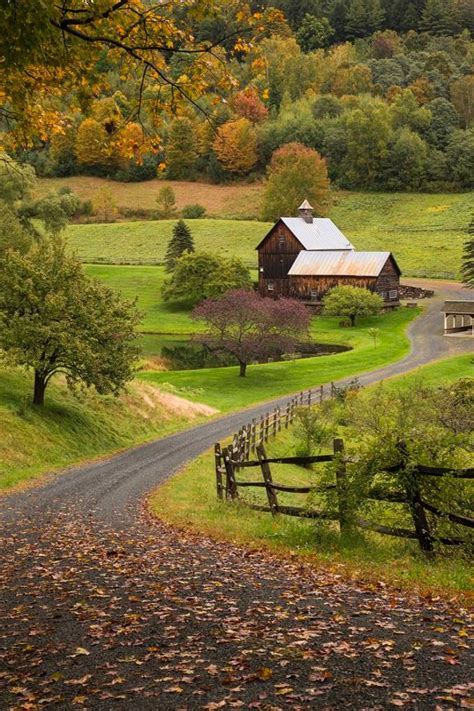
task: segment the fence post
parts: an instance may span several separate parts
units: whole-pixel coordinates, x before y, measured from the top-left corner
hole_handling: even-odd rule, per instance
[[[259,443],[262,443],[264,439],[264,415],[261,415],[260,417],[259,430]]]
[[[308,407],[311,407],[312,401],[312,391],[311,387],[308,391]]]
[[[264,441],[268,441],[269,433],[270,422],[269,419],[269,414],[268,411],[265,415],[264,435]]]
[[[273,419],[272,423],[273,427],[273,436],[276,437],[277,433],[277,424],[278,426],[277,417],[277,412],[276,408],[273,412]]]
[[[320,388],[320,403],[324,402],[323,401],[323,385],[321,385]]]
[[[338,438],[333,441],[333,448],[334,454],[337,459],[336,468],[336,480],[338,503],[338,508],[340,532],[342,534],[349,532],[351,528],[350,521],[350,514],[347,489],[346,466],[344,459],[344,443],[342,439]]]
[[[251,449],[255,454],[256,446],[257,426],[257,422],[256,418],[252,418],[251,431]]]
[[[405,442],[401,442],[398,446],[401,458],[402,466],[402,472],[404,480],[404,484],[407,495],[410,511],[421,550],[427,553],[432,553],[434,549],[433,542],[425,512],[421,502],[421,498],[416,471],[407,471],[407,451]]]
[[[224,461],[226,472],[226,498],[230,498],[233,500],[238,498],[238,493],[235,476],[235,471],[233,462],[231,456],[232,449],[227,447],[224,451]]]
[[[216,485],[217,495],[219,499],[223,500],[223,492],[222,469],[222,454],[220,444],[216,443],[214,448],[215,454],[215,463],[216,481]]]
[[[259,445],[257,448],[257,455],[260,463],[263,479],[264,479],[268,502],[272,515],[276,515],[278,512],[278,502],[276,493],[271,486],[272,482],[272,477],[270,467],[266,461],[266,453],[263,445]]]
[[[287,403],[286,407],[285,416],[285,429],[288,429],[289,425],[290,417],[290,403]]]

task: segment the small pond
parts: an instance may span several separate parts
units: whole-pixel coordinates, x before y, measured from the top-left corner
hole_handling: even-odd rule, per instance
[[[141,334],[140,341],[145,358],[163,360],[169,370],[183,370],[216,367],[223,367],[236,364],[235,358],[231,355],[212,352],[198,343],[193,342],[191,334]],[[332,344],[322,344],[314,342],[300,343],[295,352],[271,360],[291,360],[328,355],[349,351],[351,347]]]

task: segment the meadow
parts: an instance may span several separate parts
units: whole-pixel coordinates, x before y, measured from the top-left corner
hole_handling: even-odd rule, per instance
[[[161,388],[167,389],[191,400],[197,400],[225,412],[249,406],[255,403],[374,369],[402,358],[410,349],[406,329],[411,320],[420,313],[419,309],[403,308],[390,313],[360,319],[354,328],[340,329],[338,318],[318,317],[313,320],[312,333],[314,340],[324,343],[342,344],[351,346],[353,350],[332,355],[263,364],[249,365],[245,379],[238,376],[238,366],[177,371],[146,371],[139,374],[140,379]],[[376,348],[369,332],[369,328],[379,328]]]
[[[335,192],[330,217],[351,240],[359,251],[372,250],[393,251],[404,274],[423,277],[454,278],[459,274],[463,245],[474,204],[472,193],[439,195],[355,193]],[[107,224],[74,224],[69,226],[66,233],[70,247],[82,261],[90,263],[132,264],[162,264],[175,220],[151,221],[118,222]],[[262,222],[215,218],[189,221],[197,249],[241,258],[248,267],[255,267],[257,258],[255,248],[272,225]]]
[[[150,502],[151,509],[160,518],[174,525],[201,531],[214,537],[259,548],[264,547],[292,553],[341,572],[377,582],[384,580],[413,589],[438,589],[449,593],[472,589],[471,568],[462,556],[439,557],[429,563],[420,553],[416,543],[369,533],[341,541],[337,530],[305,520],[284,516],[273,518],[268,514],[249,510],[243,506],[218,502],[215,493],[214,452],[208,451],[190,463],[155,492]],[[453,383],[461,374],[473,374],[472,356],[465,355],[436,362],[400,377],[385,382],[391,388],[407,387],[415,381],[436,385]],[[313,472],[297,467],[273,465],[272,470],[275,481],[292,486],[299,486],[317,482],[317,471]],[[280,434],[276,440],[270,438],[266,451],[273,457],[294,456],[295,439],[292,428]],[[291,494],[281,495],[282,503],[302,505],[301,496],[295,502]],[[252,500],[258,502],[258,492],[251,495]]]

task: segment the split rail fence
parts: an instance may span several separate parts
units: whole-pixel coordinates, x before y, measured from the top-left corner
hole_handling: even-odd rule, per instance
[[[265,488],[268,506],[244,502],[246,506],[259,511],[305,518],[338,521],[341,533],[351,531],[354,526],[386,535],[418,540],[421,550],[432,553],[436,541],[449,545],[459,545],[465,543],[464,539],[449,537],[436,537],[431,530],[426,512],[468,528],[474,528],[474,519],[459,513],[445,512],[422,498],[420,483],[422,477],[451,477],[461,479],[474,479],[474,468],[461,470],[430,467],[420,465],[408,472],[404,470],[403,463],[385,468],[382,473],[403,472],[401,489],[396,492],[374,487],[368,491],[365,499],[407,505],[414,525],[412,530],[375,523],[355,516],[351,510],[347,473],[348,460],[344,454],[344,443],[342,439],[333,439],[333,454],[301,457],[267,458],[265,444],[271,436],[276,437],[279,431],[293,423],[297,408],[322,402],[325,394],[322,387],[316,391],[309,391],[291,399],[283,409],[278,407],[262,416],[260,421],[254,420],[235,434],[230,445],[222,449],[220,444],[215,444],[215,466],[217,495],[220,500],[240,500],[239,490],[243,488]],[[271,469],[272,464],[304,465],[335,462],[335,482],[321,486],[290,486],[274,482]],[[317,511],[310,508],[284,505],[278,499],[279,493],[305,494],[332,491],[336,494],[336,512]],[[260,469],[261,480],[241,480],[237,475],[244,469]],[[334,393],[334,387],[331,383],[330,393]],[[400,454],[403,461],[403,446]],[[252,452],[256,458],[250,459]]]

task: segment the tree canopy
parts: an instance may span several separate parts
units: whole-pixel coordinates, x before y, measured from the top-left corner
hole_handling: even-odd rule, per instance
[[[239,375],[245,377],[248,363],[253,360],[263,360],[294,351],[295,345],[307,337],[310,319],[309,311],[298,301],[291,299],[283,299],[275,300],[262,297],[252,290],[232,289],[218,297],[206,299],[193,310],[193,318],[204,322],[207,329],[206,333],[198,338],[200,342],[204,343],[210,348],[228,353],[235,357],[240,366]]]
[[[87,277],[82,266],[75,258],[66,255],[64,242],[58,237],[43,237],[34,243],[25,255],[14,249],[8,250],[0,264],[0,348],[4,360],[11,364],[25,366],[34,370],[34,404],[43,406],[45,390],[52,377],[59,373],[63,374],[69,387],[74,388],[81,384],[95,387],[99,393],[118,393],[134,373],[134,363],[139,354],[135,330],[140,317],[133,303],[125,301],[116,293],[100,282]]]
[[[367,316],[375,314],[379,312],[383,305],[383,300],[379,295],[368,290],[369,289],[346,285],[348,286],[338,286],[332,289],[325,297],[323,303],[324,314],[346,317],[350,320],[351,326],[355,326],[356,318],[360,316]]]

